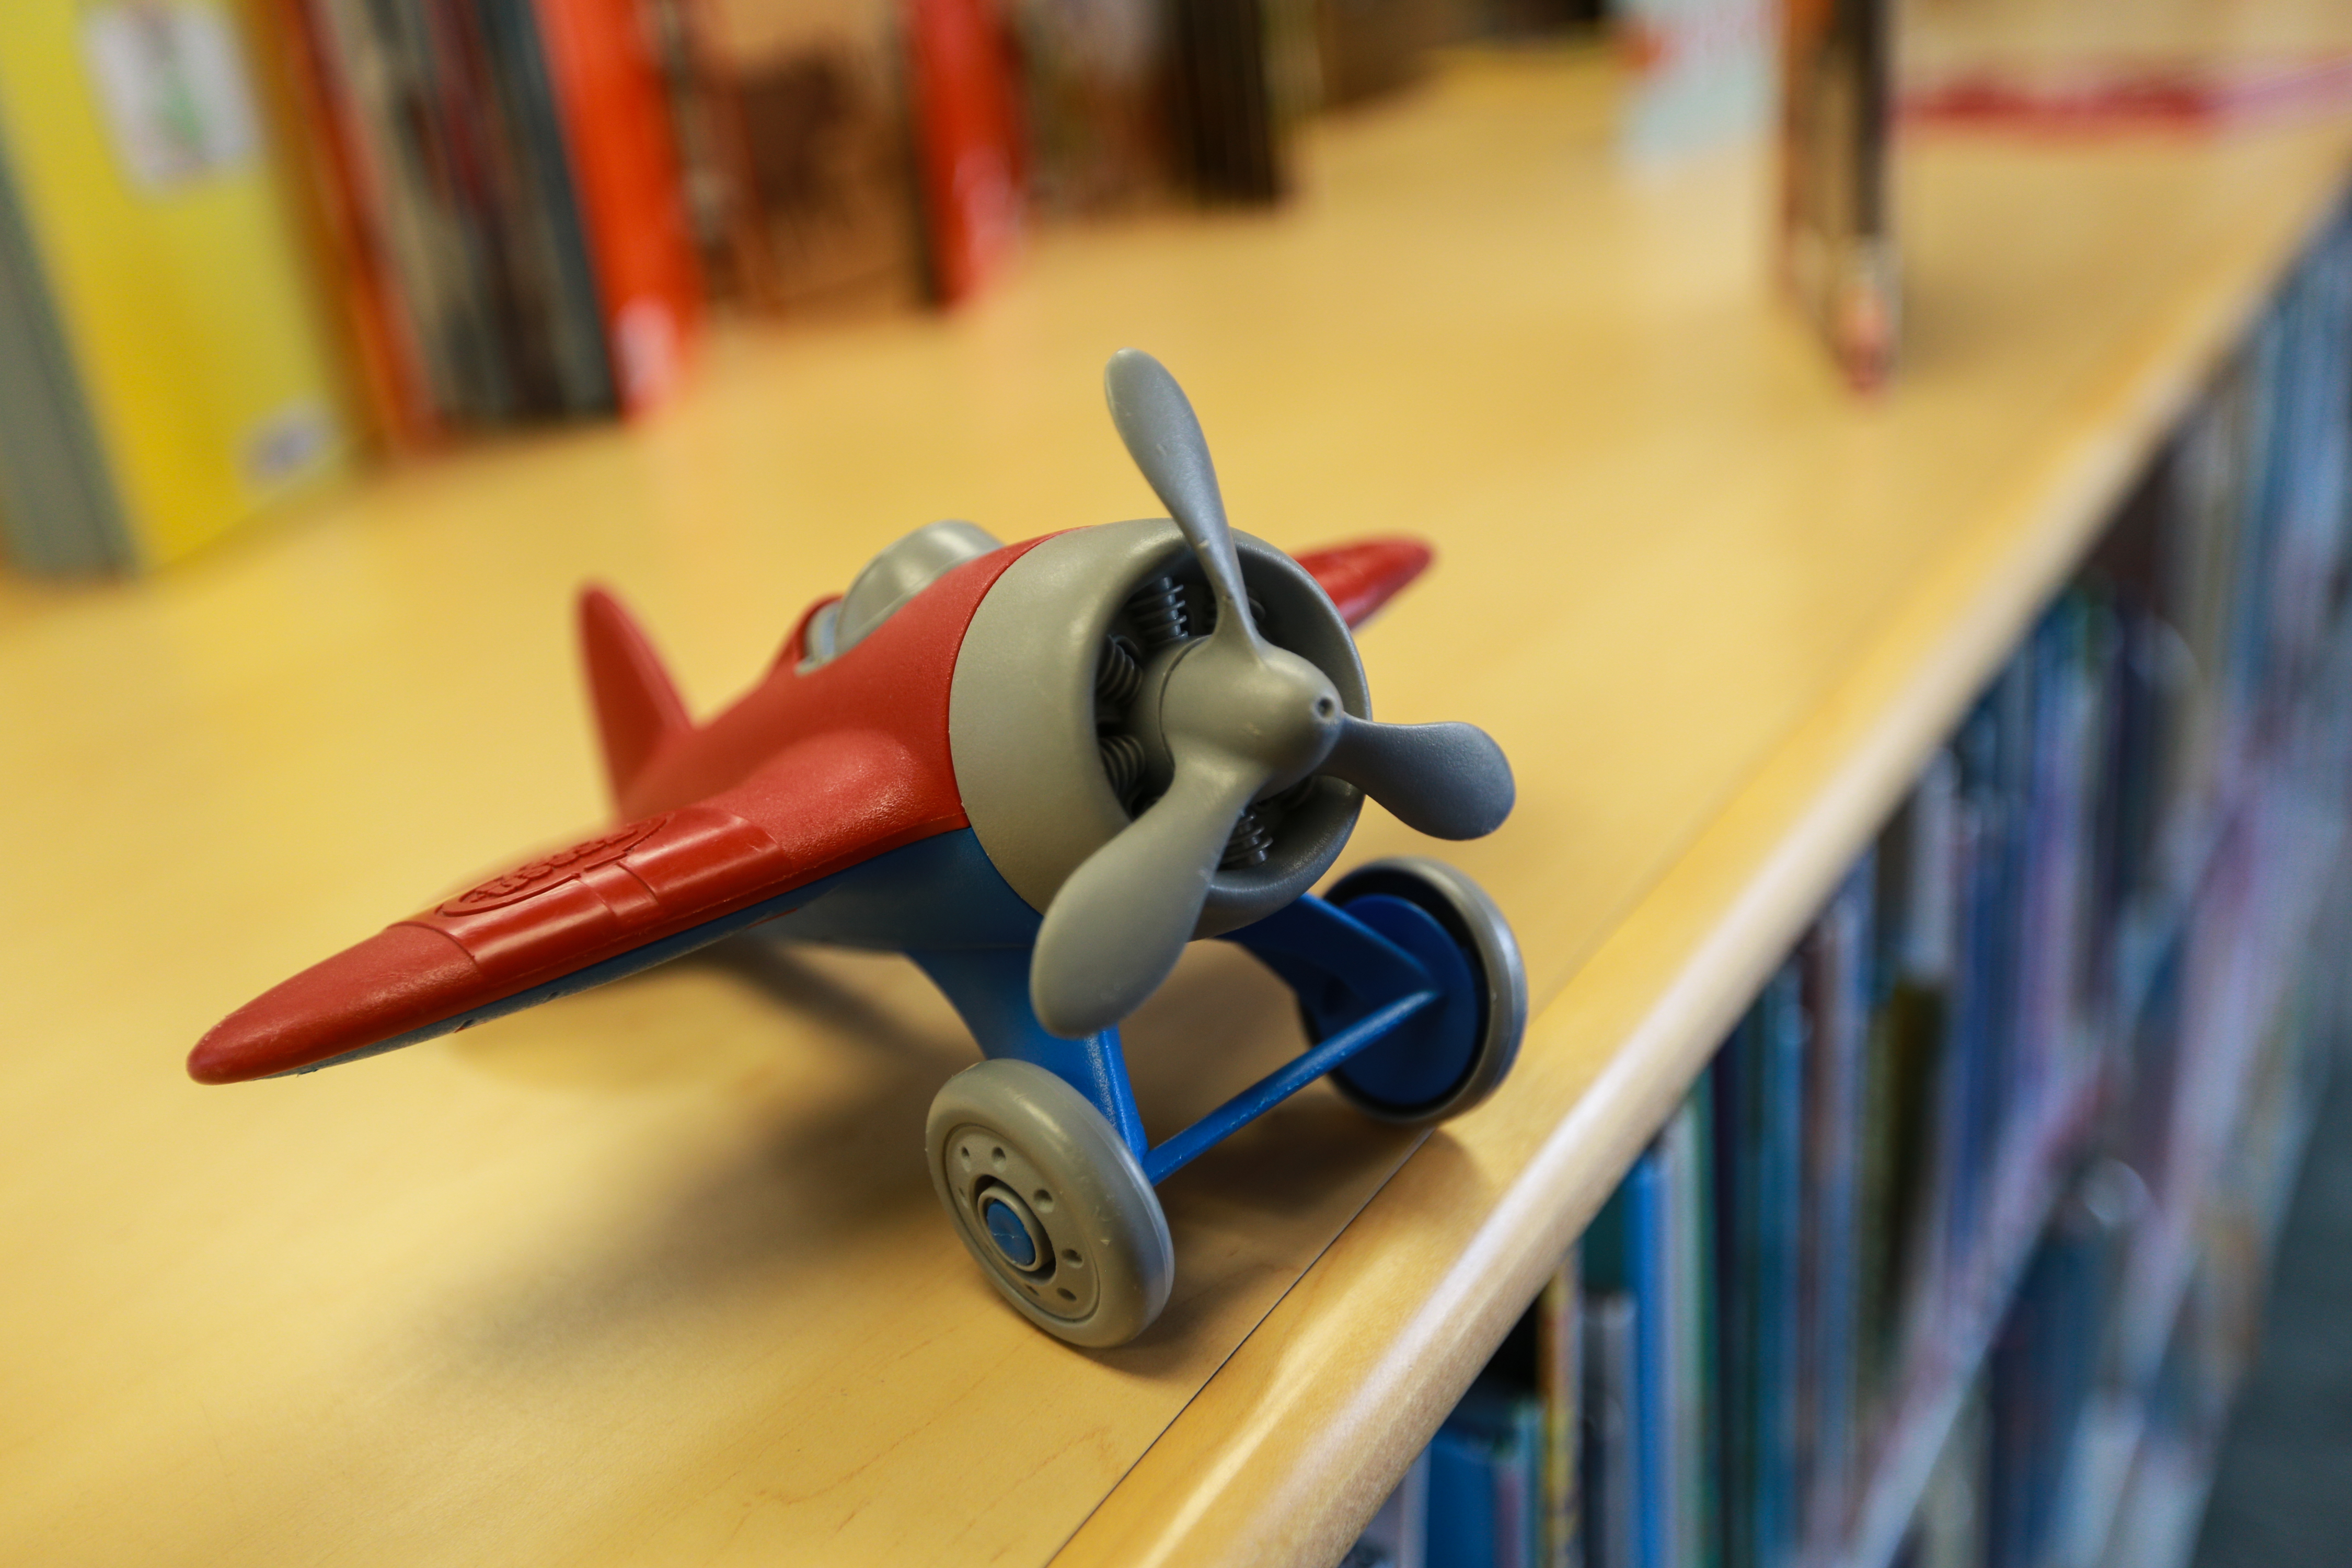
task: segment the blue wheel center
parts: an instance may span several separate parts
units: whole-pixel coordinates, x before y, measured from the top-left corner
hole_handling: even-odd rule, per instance
[[[981,1214],[991,1238],[999,1252],[1017,1268],[1027,1269],[1034,1267],[1038,1256],[1035,1243],[1022,1217],[1010,1203],[992,1195],[982,1201]]]

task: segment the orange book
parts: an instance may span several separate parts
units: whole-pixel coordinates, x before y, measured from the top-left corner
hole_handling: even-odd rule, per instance
[[[664,81],[636,0],[536,0],[535,12],[562,122],[594,273],[615,386],[624,411],[635,412],[658,402],[675,382],[688,338],[700,314],[701,287]]]

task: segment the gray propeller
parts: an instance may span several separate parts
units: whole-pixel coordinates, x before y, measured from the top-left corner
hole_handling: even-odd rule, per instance
[[[1147,722],[1156,722],[1174,771],[1163,795],[1071,874],[1046,909],[1033,959],[1030,995],[1038,1017],[1053,1034],[1076,1038],[1112,1026],[1135,1009],[1168,976],[1196,928],[1211,883],[1238,818],[1251,805],[1321,771],[1361,788],[1411,826],[1436,837],[1468,839],[1493,831],[1508,815],[1516,793],[1507,760],[1493,740],[1470,724],[1388,725],[1347,715],[1329,679],[1308,660],[1262,639],[1254,623],[1208,447],[1190,403],[1171,374],[1149,354],[1122,349],[1108,365],[1105,385],[1114,422],[1128,449],[1202,564],[1218,604],[1213,632],[1177,648]]]

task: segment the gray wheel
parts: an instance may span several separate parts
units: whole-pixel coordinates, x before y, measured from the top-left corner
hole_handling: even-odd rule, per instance
[[[1101,1113],[1074,1089],[1046,1069],[1015,1059],[984,1061],[948,1080],[934,1100],[927,1124],[927,1150],[935,1187],[966,1246],[1003,1296],[1037,1326],[1072,1344],[1094,1348],[1120,1345],[1146,1330],[1164,1310],[1173,1280],[1172,1246],[1162,1209],[1137,1159]]]
[[[1329,1080],[1339,1093],[1369,1116],[1403,1125],[1431,1125],[1480,1104],[1501,1084],[1516,1059],[1528,1015],[1523,960],[1507,922],[1490,897],[1465,874],[1443,861],[1410,857],[1372,861],[1343,877],[1325,897],[1340,909],[1371,900],[1355,913],[1423,959],[1448,996],[1422,1029],[1410,1028],[1334,1071]],[[1407,906],[1426,920],[1399,919],[1399,905]],[[1308,1028],[1317,1038],[1326,1032],[1310,1014]]]

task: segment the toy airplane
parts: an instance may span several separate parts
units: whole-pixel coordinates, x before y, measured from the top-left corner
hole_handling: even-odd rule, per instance
[[[1349,628],[1422,570],[1429,552],[1413,542],[1374,542],[1293,559],[1229,528],[1203,437],[1185,395],[1156,360],[1125,350],[1106,373],[1113,422],[1173,520],[1114,523],[1004,546],[968,522],[937,522],[889,546],[840,596],[806,613],[766,679],[729,710],[698,728],[646,638],[612,597],[591,588],[581,602],[586,665],[622,826],[406,919],[271,990],[210,1030],[189,1058],[191,1076],[208,1084],[307,1071],[419,1042],[646,968],[758,923],[782,936],[906,952],[943,990],[987,1058],[945,1085],[929,1115],[927,1152],[938,1194],[999,1292],[1039,1327],[1080,1346],[1119,1344],[1149,1327],[1169,1298],[1173,1252],[1154,1184],[1319,1076],[1372,1116],[1416,1124],[1458,1113],[1493,1091],[1515,1058],[1526,1012],[1524,976],[1508,925],[1474,883],[1433,861],[1367,865],[1318,900],[1307,890],[1337,858],[1368,793],[1420,831],[1466,839],[1499,826],[1515,798],[1508,765],[1491,739],[1466,724],[1376,724]],[[1191,939],[1234,940],[1293,987],[1313,1045],[1299,1058],[1157,1148],[1147,1143],[1116,1028],[1169,974]]]

